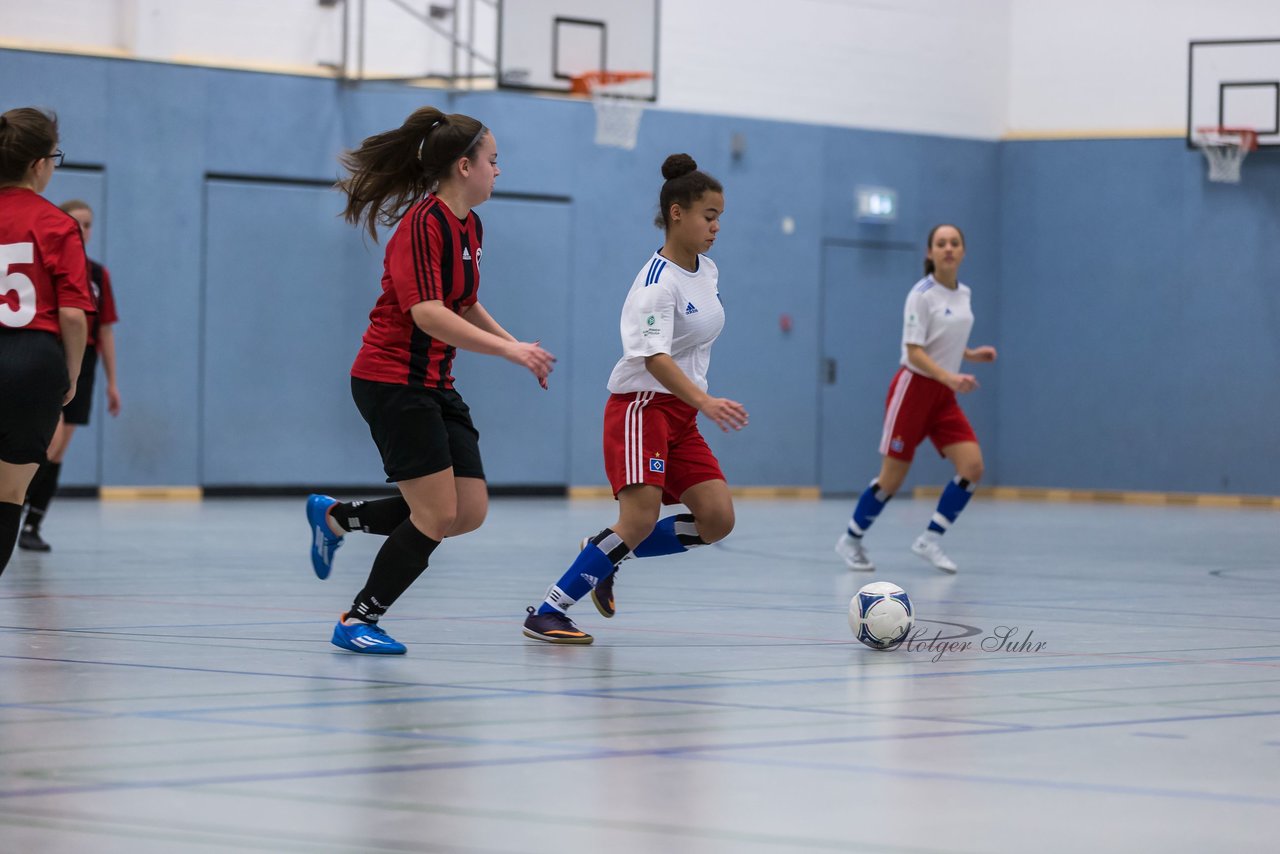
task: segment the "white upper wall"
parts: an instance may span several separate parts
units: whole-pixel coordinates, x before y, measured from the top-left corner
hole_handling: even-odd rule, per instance
[[[1266,38],[1280,38],[1280,2],[1273,0],[1080,0],[1062,3],[1039,0],[1013,0],[1007,130],[1012,135],[1095,133],[1099,136],[1146,133],[1181,135],[1186,129],[1188,44],[1191,40]]]
[[[665,0],[662,6],[661,105],[675,109],[891,130],[991,138],[1003,133],[1007,85],[1009,0],[790,0],[787,4],[754,0]]]
[[[1188,41],[1195,39],[1280,37],[1280,0],[865,0],[661,0],[660,107],[676,110],[979,138],[1019,135],[1180,133],[1185,122]],[[150,59],[248,65],[318,72],[342,60],[342,4],[327,8],[309,0],[0,0],[0,44],[57,46],[110,52]],[[367,0],[365,69],[370,76],[419,76],[448,73],[454,60],[447,38],[420,24],[389,0]],[[496,21],[486,2],[432,0],[437,7],[457,2],[464,41],[471,36],[467,10],[476,9],[473,44],[484,58],[496,57]],[[352,0],[348,67],[359,62]],[[493,74],[483,59],[474,66],[476,74]],[[458,54],[458,72],[466,73],[465,59]]]

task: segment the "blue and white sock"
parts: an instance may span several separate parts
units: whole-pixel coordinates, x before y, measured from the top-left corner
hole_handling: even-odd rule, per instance
[[[617,561],[627,554],[626,546],[619,536],[610,529],[605,529],[581,550],[573,563],[557,583],[549,589],[538,613],[543,614],[555,611],[565,613],[568,608],[587,594],[603,579],[615,572]]]
[[[957,475],[945,487],[928,527],[928,531],[940,536],[945,533],[956,520],[967,504],[972,496],[976,486],[965,479]]]
[[[866,532],[884,508],[893,495],[882,490],[879,485],[878,480],[873,480],[860,497],[855,507],[848,526],[848,534],[855,538],[861,538]]]
[[[695,517],[691,514],[676,514],[659,520],[651,534],[634,549],[634,555],[639,558],[659,556],[681,553],[691,548],[708,545],[698,534]]]

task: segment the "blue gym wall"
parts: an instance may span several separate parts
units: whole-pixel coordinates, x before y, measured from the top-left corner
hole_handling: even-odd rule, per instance
[[[1261,156],[1243,187],[1205,186],[1199,166],[1177,141],[998,143],[655,111],[646,113],[635,152],[596,147],[589,104],[500,93],[460,94],[391,85],[344,86],[329,80],[16,51],[0,51],[5,107],[37,103],[57,109],[72,168],[61,170],[47,193],[55,202],[78,195],[96,203],[100,225],[90,252],[112,268],[122,320],[117,332],[125,412],[111,420],[101,405],[67,461],[65,483],[116,485],[368,485],[382,481],[376,454],[350,399],[346,374],[378,286],[382,250],[337,218],[336,155],[426,103],[479,116],[494,129],[500,148],[499,194],[478,211],[487,224],[482,300],[516,336],[542,342],[560,358],[546,393],[524,371],[497,359],[458,354],[458,384],[474,411],[494,485],[602,484],[599,429],[605,381],[618,352],[617,313],[632,277],[661,238],[652,224],[663,156],[684,149],[726,184],[726,214],[715,252],[728,321],[712,363],[712,392],[741,400],[751,412],[751,427],[730,437],[706,431],[732,482],[745,485],[820,485],[828,492],[855,492],[875,472],[882,402],[896,361],[902,301],[918,274],[924,234],[935,221],[955,221],[969,238],[963,279],[974,288],[976,342],[998,345],[1001,362],[975,368],[983,387],[964,401],[987,453],[988,483],[1275,493],[1278,471],[1268,427],[1276,421],[1277,299],[1274,289],[1277,169]],[[887,226],[856,223],[853,187],[861,183],[897,187],[902,216]],[[947,469],[925,448],[912,482],[940,482]],[[840,365],[834,385],[824,381],[827,357]],[[746,142],[740,157],[730,154],[735,133]]]
[[[1000,480],[1009,484],[1053,487],[1280,494],[1280,272],[1280,163],[1270,151],[1248,157],[1241,185],[1208,183],[1203,156],[1176,139],[1015,142],[1001,144],[1003,187],[999,316],[1002,351],[998,405]]]

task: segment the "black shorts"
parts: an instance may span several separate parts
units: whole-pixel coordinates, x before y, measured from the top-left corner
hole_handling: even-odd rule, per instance
[[[0,330],[0,461],[12,464],[44,463],[62,408],[62,399],[70,385],[61,343],[53,333],[30,330]]]
[[[92,408],[97,362],[97,349],[91,346],[86,348],[76,388],[76,396],[63,409],[63,415],[67,424],[82,426],[89,424],[90,412]]]
[[[380,452],[388,482],[409,480],[453,468],[454,477],[484,478],[477,431],[472,423],[467,405],[455,390],[440,390],[377,382],[351,377],[352,396],[361,414],[369,426],[371,435]]]

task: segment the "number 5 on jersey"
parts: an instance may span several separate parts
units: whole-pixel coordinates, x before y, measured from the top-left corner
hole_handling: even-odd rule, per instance
[[[36,293],[34,285],[29,277],[21,273],[9,273],[9,266],[32,263],[34,255],[32,242],[11,244],[0,244],[0,325],[12,328],[21,328],[27,326],[36,315]],[[17,297],[17,308],[12,307],[11,293],[15,293]]]

